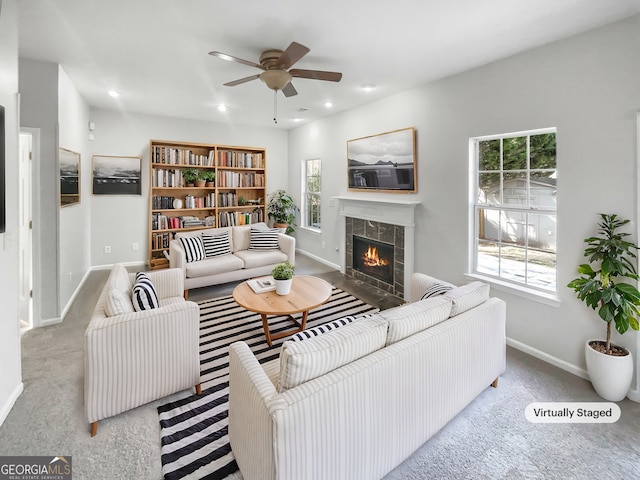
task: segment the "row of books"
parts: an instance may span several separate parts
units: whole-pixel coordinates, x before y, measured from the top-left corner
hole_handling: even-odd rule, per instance
[[[190,195],[185,196],[184,208],[196,208],[200,209],[205,208],[215,208],[215,193],[211,193],[205,196],[197,197]]]
[[[161,196],[154,195],[152,198],[152,210],[165,209],[174,209],[174,203],[175,197],[171,196]]]
[[[218,206],[221,207],[237,206],[236,192],[231,192],[218,193]]]
[[[216,227],[216,220],[215,216],[209,216],[204,219],[194,216],[183,216],[171,217],[156,212],[152,214],[152,230],[156,231],[159,230],[164,230],[201,227],[207,226]]]
[[[227,188],[256,187],[264,187],[265,183],[265,175],[261,173],[257,173],[251,172],[243,173],[227,171],[218,171],[218,187]]]
[[[191,195],[185,195],[184,202],[180,201],[180,204],[175,203],[176,197],[172,196],[160,196],[156,195],[152,196],[152,210],[161,210],[181,208],[188,209],[194,209],[215,208],[215,193],[211,193],[207,195],[198,197]]]
[[[264,158],[262,152],[246,152],[230,150],[218,150],[218,166],[240,168],[255,168],[264,169]]]
[[[152,169],[152,187],[183,187],[185,183],[180,169],[171,170],[159,169]]]
[[[218,218],[218,226],[222,227],[253,224],[264,221],[262,209],[258,208],[251,212],[220,212]]]
[[[206,154],[202,154],[194,153],[192,150],[173,147],[152,146],[152,163],[167,164],[172,164],[202,166],[214,166],[214,159],[215,151],[211,150]]]
[[[161,249],[169,248],[169,243],[173,238],[173,233],[168,232],[166,233],[156,233],[152,234],[152,249],[156,250]]]

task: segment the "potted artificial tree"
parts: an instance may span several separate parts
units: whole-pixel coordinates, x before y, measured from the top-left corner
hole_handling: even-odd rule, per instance
[[[576,292],[578,298],[597,311],[601,319],[605,321],[607,326],[606,340],[591,340],[586,343],[585,356],[588,372],[594,388],[599,395],[607,400],[618,401],[623,400],[629,390],[633,373],[633,361],[631,353],[624,348],[611,343],[611,323],[615,325],[616,330],[621,334],[625,333],[629,327],[639,330],[639,318],[640,293],[636,287],[622,281],[626,279],[638,280],[638,275],[631,259],[636,258],[634,251],[638,249],[637,245],[624,239],[631,234],[618,232],[618,229],[630,222],[620,219],[614,214],[600,214],[601,219],[599,226],[598,236],[585,239],[587,246],[583,255],[589,258],[589,264],[579,265],[578,272],[581,276],[571,281],[567,286]]]
[[[272,275],[274,279],[276,287],[276,293],[279,295],[286,295],[290,293],[291,285],[293,280],[294,270],[294,266],[289,262],[287,261],[283,263],[276,265],[272,271]]]
[[[294,231],[295,223],[295,216],[298,209],[293,200],[284,190],[281,189],[274,192],[270,195],[267,207],[267,213],[269,218],[274,220],[274,228],[280,228],[286,233],[290,233]]]
[[[192,188],[195,184],[195,183],[199,176],[199,170],[195,168],[186,168],[182,170],[182,176],[185,182],[186,186],[191,186]]]

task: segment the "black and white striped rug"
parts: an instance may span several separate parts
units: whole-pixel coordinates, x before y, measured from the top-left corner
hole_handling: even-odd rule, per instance
[[[199,303],[201,319],[200,332],[200,351],[202,396],[193,395],[158,407],[161,427],[161,441],[162,469],[165,480],[186,479],[223,479],[237,472],[238,468],[230,448],[227,433],[228,401],[228,347],[232,343],[241,339],[247,343],[261,363],[277,358],[281,344],[287,337],[274,341],[272,347],[267,346],[260,315],[246,310],[236,304],[231,295]],[[347,315],[362,315],[374,312],[378,310],[335,287],[328,302],[309,313],[307,324],[308,328],[332,321]],[[284,316],[269,318],[272,333],[289,329],[295,326]]]

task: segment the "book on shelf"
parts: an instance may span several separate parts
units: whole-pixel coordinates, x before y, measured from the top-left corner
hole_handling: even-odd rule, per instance
[[[275,282],[272,276],[265,276],[257,278],[248,280],[247,283],[250,287],[255,293],[262,293],[276,290]]]

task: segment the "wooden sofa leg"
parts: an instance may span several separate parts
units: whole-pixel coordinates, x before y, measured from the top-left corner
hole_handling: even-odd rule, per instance
[[[201,395],[202,391],[201,389],[201,385],[199,382],[195,387],[196,393],[197,395]]]
[[[91,423],[90,426],[91,437],[92,437],[96,436],[98,427],[98,423],[97,421]]]
[[[189,292],[189,290],[184,290],[184,299],[187,300],[188,300]]]
[[[498,378],[496,378],[491,384],[491,385],[493,388],[497,388],[498,386]]]

